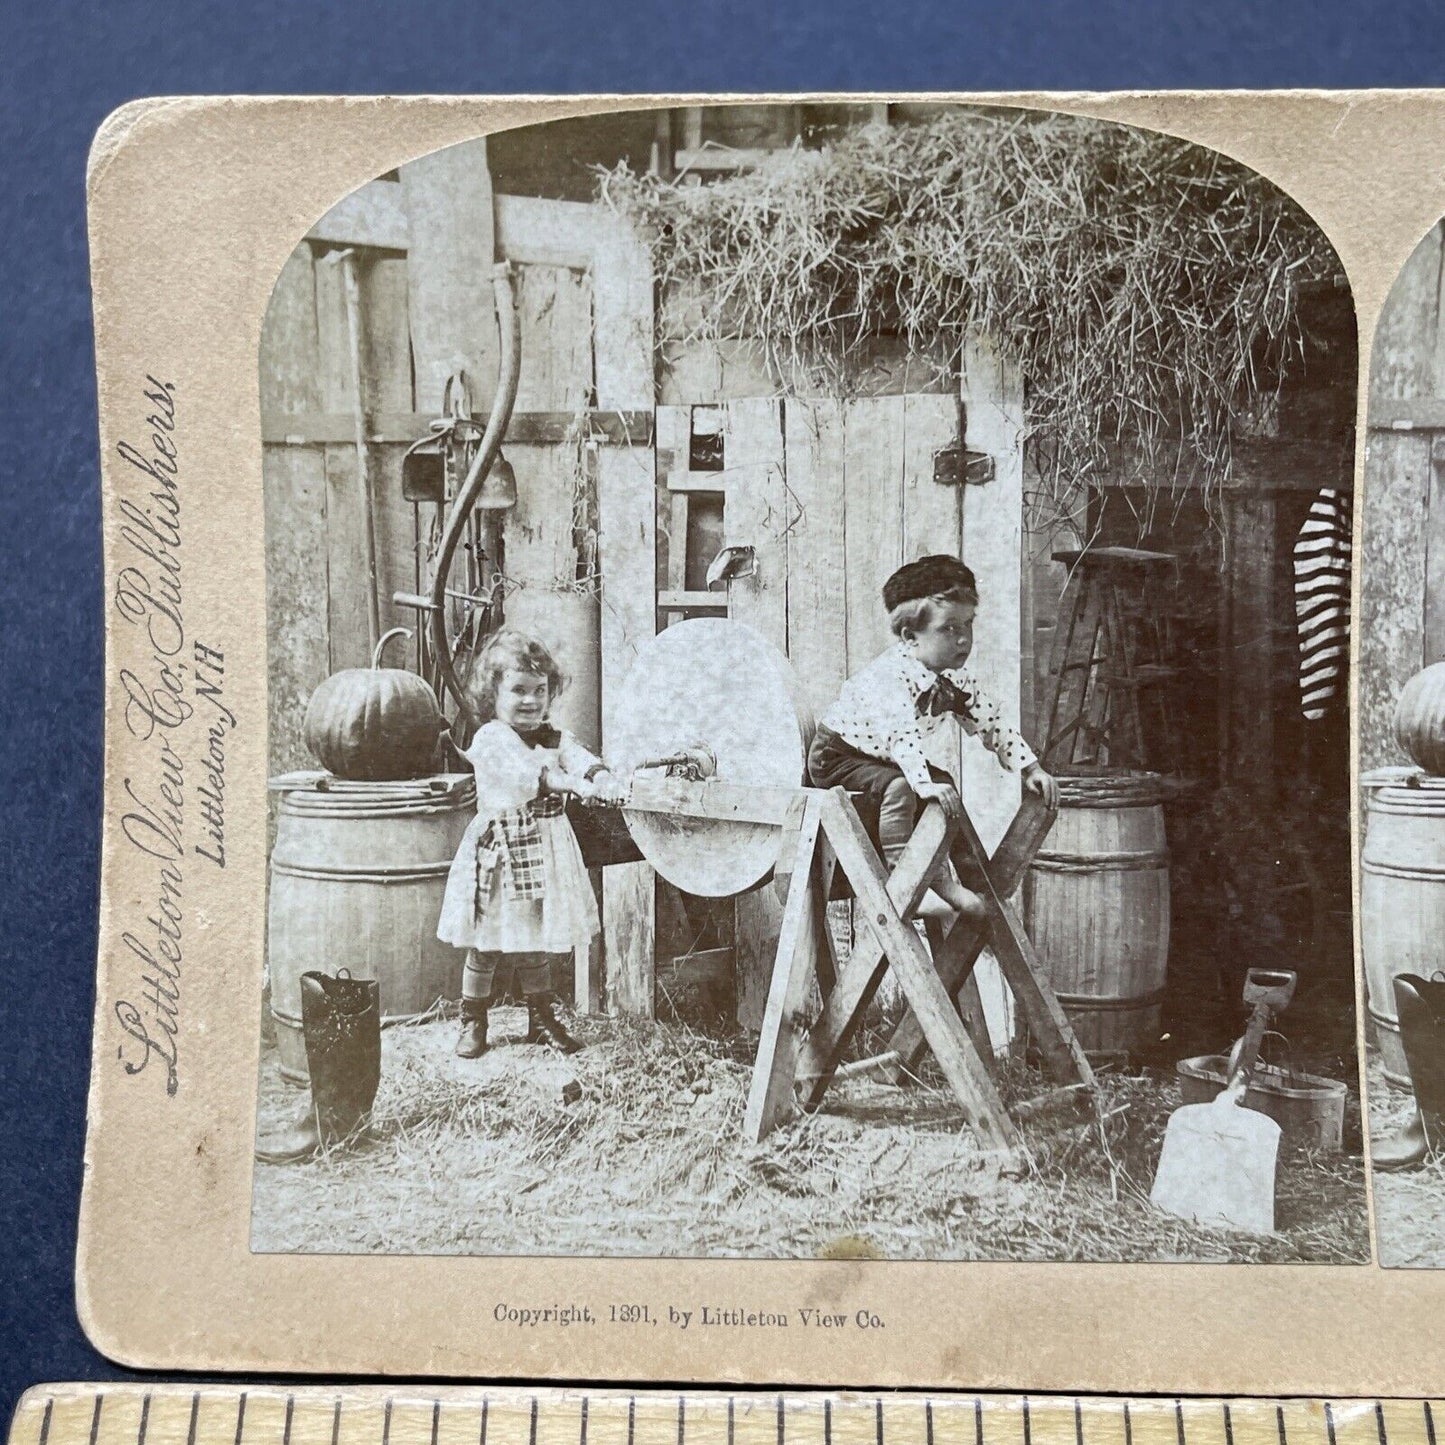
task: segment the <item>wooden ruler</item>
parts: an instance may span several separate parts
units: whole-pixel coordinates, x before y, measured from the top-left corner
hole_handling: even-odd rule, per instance
[[[502,1388],[270,1387],[70,1384],[38,1387],[25,1394],[12,1421],[9,1445],[835,1445],[1019,1445],[1436,1445],[1436,1421],[1445,1426],[1445,1403],[1402,1400],[1247,1400],[934,1394],[643,1392]]]

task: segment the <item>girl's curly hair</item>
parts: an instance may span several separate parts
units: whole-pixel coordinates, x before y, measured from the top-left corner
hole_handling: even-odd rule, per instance
[[[554,701],[567,685],[568,679],[547,647],[535,638],[516,630],[503,628],[494,633],[480,650],[467,687],[475,710],[481,721],[490,721],[495,715],[495,700],[502,677],[509,669],[546,678],[550,701]]]

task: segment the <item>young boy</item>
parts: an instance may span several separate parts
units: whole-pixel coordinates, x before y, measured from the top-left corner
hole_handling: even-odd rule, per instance
[[[808,758],[809,780],[817,787],[841,786],[863,795],[863,815],[877,818],[877,841],[891,869],[911,835],[922,801],[938,801],[951,819],[960,816],[963,802],[950,779],[927,763],[923,743],[947,713],[954,714],[963,728],[995,753],[1004,768],[1021,773],[1024,788],[1057,805],[1058,789],[1021,735],[1004,721],[1000,706],[982,693],[968,667],[978,595],[974,574],[959,559],[935,554],[900,567],[884,584],[883,599],[897,643],[845,683],[838,699],[821,718]],[[980,904],[945,863],[932,881],[934,899],[925,898],[922,912],[937,912],[939,899],[954,912],[977,912]]]

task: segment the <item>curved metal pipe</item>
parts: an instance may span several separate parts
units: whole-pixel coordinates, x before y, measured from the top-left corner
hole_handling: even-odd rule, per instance
[[[476,719],[452,665],[452,642],[448,632],[446,601],[447,576],[461,535],[488,473],[499,452],[515,404],[520,370],[520,317],[516,311],[510,266],[501,262],[492,269],[501,344],[499,386],[477,454],[450,511],[438,551],[429,602],[431,640],[445,690],[451,692],[465,721],[475,724]]]

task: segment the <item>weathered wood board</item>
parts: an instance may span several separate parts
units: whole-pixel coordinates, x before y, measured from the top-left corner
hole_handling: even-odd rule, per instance
[[[363,319],[362,373],[368,415],[414,405],[411,345],[408,315],[409,263],[400,257],[379,257],[362,272],[361,311]],[[397,591],[412,591],[415,586],[415,519],[412,506],[402,495],[401,466],[405,448],[397,444],[370,447],[371,495],[376,532],[378,590],[381,632],[400,626],[416,629],[417,614],[397,606],[392,599]],[[408,655],[399,640],[388,653],[391,666],[399,665]]]
[[[602,730],[604,750],[608,748],[625,691],[627,674],[641,644],[655,633],[654,597],[656,544],[654,463],[651,448],[606,448],[599,458],[598,497],[600,527],[599,552],[602,575]],[[605,1003],[609,1012],[652,1017],[655,964],[655,875],[646,863],[614,866],[604,871],[604,955],[607,974]]]
[[[788,535],[787,574],[787,647],[803,691],[817,716],[835,699],[847,675],[848,611],[839,560],[845,555],[845,491],[839,483],[844,474],[845,414],[841,401],[789,402],[785,409],[786,482],[796,516]]]
[[[1402,686],[1420,667],[1445,657],[1445,461],[1438,444],[1445,434],[1445,321],[1439,305],[1445,278],[1445,225],[1435,226],[1408,260],[1381,313],[1372,354],[1362,533],[1360,627],[1370,644],[1368,664],[1359,670],[1358,709],[1361,768],[1368,769],[1405,760],[1393,737],[1394,707]]]
[[[327,633],[317,622],[327,616],[325,549],[326,493],[325,458],[318,449],[271,445],[264,449],[263,464],[267,572],[269,729],[268,768],[272,774],[308,766],[310,756],[300,735],[306,701],[329,671]],[[302,244],[293,252],[276,284],[261,337],[260,376],[262,410],[287,418],[316,410],[318,403],[315,275],[310,245]]]
[[[1231,781],[1259,791],[1272,787],[1275,755],[1274,676],[1275,631],[1279,618],[1273,597],[1276,562],[1276,503],[1272,494],[1233,494],[1227,499],[1225,516],[1229,586],[1224,590],[1230,616],[1225,637],[1227,665],[1223,673],[1229,689],[1228,730],[1224,753],[1231,761]]]
[[[553,265],[519,267],[516,285],[521,324],[522,365],[516,406],[518,410],[580,413],[586,406],[593,385],[591,286],[586,274]],[[577,555],[573,531],[574,509],[589,483],[582,469],[579,445],[565,443],[542,445],[509,445],[504,454],[515,470],[518,492],[517,504],[505,517],[505,573],[512,584],[522,588],[551,589],[574,586]]]
[[[962,555],[976,574],[980,595],[970,664],[984,690],[1005,708],[1009,722],[1019,726],[1021,686],[1024,416],[1023,382],[1016,368],[980,340],[965,349],[960,392],[967,420],[965,446],[994,458],[994,478],[985,484],[962,489]],[[978,744],[968,740],[962,750],[959,775],[972,819],[986,850],[997,848],[1018,808],[1020,782]],[[998,1048],[1007,1045],[1014,1033],[1014,1007],[995,960],[987,950],[974,971],[990,1035]]]
[[[363,482],[358,475],[356,447],[352,442],[336,442],[324,447],[326,484],[325,573],[328,594],[327,627],[330,672],[368,665],[370,652],[366,602],[365,521]],[[320,399],[321,410],[352,416],[357,404],[352,368],[343,269],[336,250],[318,256],[315,271]]]
[[[755,554],[755,572],[726,584],[730,618],[752,628],[785,653],[788,647],[789,527],[793,511],[787,485],[781,401],[773,397],[735,402],[727,407],[723,435],[725,470],[718,475],[724,486],[723,539],[725,546],[752,546]],[[772,889],[763,889],[739,898],[734,909],[739,1022],[751,1029],[760,1029],[767,1005],[783,907]]]
[[[491,274],[495,251],[492,186],[484,137],[423,155],[400,169],[400,192],[405,213],[407,261],[410,270],[409,305],[411,334],[416,356],[416,400],[418,407],[440,413],[446,379],[456,371],[464,374],[477,410],[488,410],[497,384],[500,345]]]

